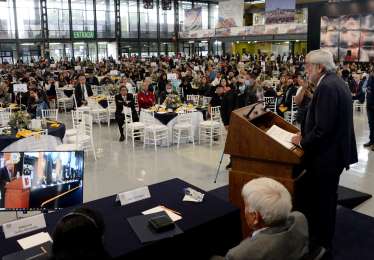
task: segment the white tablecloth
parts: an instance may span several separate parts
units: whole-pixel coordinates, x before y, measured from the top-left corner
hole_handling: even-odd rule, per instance
[[[61,144],[61,140],[57,137],[50,135],[41,135],[39,136],[33,136],[25,138],[20,139],[17,141],[12,143],[2,150],[2,152],[14,152],[35,151],[52,151],[56,150],[56,147]]]
[[[204,121],[202,112],[198,111],[191,113],[192,119],[192,128],[195,140],[198,140],[198,129],[201,122]],[[171,145],[172,141],[173,128],[177,121],[177,117],[176,117],[170,121],[166,126],[168,127],[169,131],[169,141]],[[144,112],[141,111],[140,116],[140,122],[144,122],[145,118],[149,117],[148,118],[149,120],[153,120],[154,123],[157,124],[163,125],[160,121],[155,118],[153,118],[148,114]],[[161,144],[166,146],[166,143]],[[185,140],[184,140],[182,141],[187,141]]]

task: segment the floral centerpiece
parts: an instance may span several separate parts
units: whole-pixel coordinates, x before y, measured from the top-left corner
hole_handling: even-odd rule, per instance
[[[118,94],[119,93],[119,89],[118,85],[114,84],[108,84],[107,87],[107,91],[109,95],[114,96]]]
[[[19,111],[12,113],[10,117],[9,124],[12,128],[19,129],[27,129],[27,128],[31,121],[31,117],[27,112],[23,111]]]
[[[182,105],[182,102],[177,94],[169,94],[166,98],[164,102],[164,104],[166,107],[166,108],[175,110],[180,106]]]

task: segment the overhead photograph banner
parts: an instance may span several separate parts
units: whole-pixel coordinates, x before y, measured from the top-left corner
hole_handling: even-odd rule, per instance
[[[192,31],[201,30],[202,28],[202,8],[200,7],[196,7],[198,8],[194,8],[185,10],[185,12],[184,27],[185,31]]]
[[[290,23],[294,22],[295,18],[295,16],[296,0],[281,0],[283,1],[275,0],[266,0],[265,3],[265,23],[268,24]]]
[[[216,26],[216,28],[224,28],[235,27],[239,27],[243,26],[244,1],[242,0],[227,0],[229,1],[225,1],[219,2],[219,15],[218,22]]]

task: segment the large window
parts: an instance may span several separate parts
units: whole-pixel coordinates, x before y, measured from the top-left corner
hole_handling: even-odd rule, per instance
[[[137,1],[135,0],[121,0],[120,6],[121,26],[121,37],[124,38],[137,38],[138,32],[138,22],[137,5]]]
[[[70,37],[69,14],[68,4],[68,0],[48,0],[47,3],[48,26],[49,34],[49,38],[68,38]]]
[[[16,10],[17,12],[17,18],[19,38],[24,39],[33,39],[42,37],[41,22],[41,13],[40,0],[17,0],[16,4],[17,6]]]
[[[50,56],[54,58],[55,61],[60,61],[58,60],[66,58],[71,59],[72,57],[72,44],[68,43],[49,43],[50,55]]]
[[[13,0],[7,0],[4,2],[0,2],[0,14],[1,12],[0,19],[0,39],[10,39],[15,38],[15,26],[14,17],[13,4]]]
[[[156,38],[157,36],[157,10],[155,2],[157,2],[154,0],[154,5],[152,9],[145,9],[143,4],[141,0],[140,9],[140,38]]]
[[[115,36],[115,19],[114,0],[97,0],[96,3],[96,8],[97,30],[97,37],[100,38],[114,38]]]
[[[71,0],[72,14],[72,21],[73,31],[94,31],[94,17],[93,4],[93,0]]]
[[[209,16],[210,28],[210,29],[214,29],[215,28],[218,21],[218,4],[210,4],[209,8],[210,8]]]
[[[160,16],[159,20],[160,26],[160,37],[163,38],[169,38],[173,37],[174,29],[174,22],[175,18],[174,11],[174,5],[173,1],[171,6],[172,6],[171,10],[164,10],[163,11],[162,6],[160,3],[159,12]]]

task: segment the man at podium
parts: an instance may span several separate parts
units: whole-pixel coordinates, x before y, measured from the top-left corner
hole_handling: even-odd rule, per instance
[[[332,241],[334,235],[337,201],[337,192],[340,176],[343,170],[358,161],[353,121],[352,97],[350,92],[343,80],[336,75],[335,64],[331,53],[320,49],[310,52],[306,57],[306,73],[309,81],[315,84],[316,88],[307,113],[305,123],[302,127],[302,132],[293,137],[292,142],[302,147],[304,151],[304,165],[306,172],[300,188],[295,197],[297,205],[296,209],[302,211],[307,217],[309,224],[311,250],[321,246],[327,249],[328,255],[331,255]]]
[[[12,180],[13,178],[13,173],[14,166],[12,162],[10,161],[6,161],[4,167],[0,169],[0,208],[4,208],[5,198],[5,193],[6,187],[5,189],[6,184]]]

